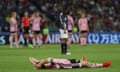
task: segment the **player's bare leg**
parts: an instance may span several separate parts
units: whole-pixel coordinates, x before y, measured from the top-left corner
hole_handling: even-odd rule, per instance
[[[15,36],[16,48],[20,47],[19,46],[18,41],[18,35],[16,33]]]
[[[83,34],[81,32],[80,36],[79,41],[80,39],[80,45],[83,45]]]
[[[32,41],[34,48],[36,45],[36,34],[34,34],[33,37]]]
[[[69,46],[71,42],[70,43],[71,32],[68,32],[68,36],[67,45]]]
[[[82,66],[82,67],[95,68],[99,67],[103,67],[103,64],[101,63],[93,63],[86,61],[85,62],[81,62]]]
[[[87,61],[85,57],[82,57],[81,61],[81,65],[82,67],[95,68],[105,67],[109,67],[111,64],[111,62],[109,61],[107,61],[103,63],[94,63]]]
[[[87,44],[87,33],[81,33],[80,38],[80,43],[82,46],[86,46]]]
[[[40,33],[40,47],[43,48],[42,36]]]
[[[42,41],[41,40],[42,38],[40,34],[38,34],[37,37],[38,42],[38,46],[41,47],[42,45]]]
[[[83,34],[83,45],[86,46],[87,44],[87,37],[88,33],[87,32]]]
[[[13,48],[13,39],[14,37],[12,33],[10,36],[10,48]]]

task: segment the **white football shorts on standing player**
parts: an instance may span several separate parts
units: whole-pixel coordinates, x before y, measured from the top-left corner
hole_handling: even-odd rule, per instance
[[[68,32],[67,29],[65,33],[63,29],[58,30],[60,31],[60,38],[68,38]]]

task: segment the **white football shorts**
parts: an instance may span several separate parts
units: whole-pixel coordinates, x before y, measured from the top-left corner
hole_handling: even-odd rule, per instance
[[[68,32],[67,29],[65,34],[63,29],[58,30],[60,31],[60,38],[68,38]]]

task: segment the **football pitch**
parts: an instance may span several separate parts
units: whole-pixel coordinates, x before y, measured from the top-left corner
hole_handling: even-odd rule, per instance
[[[49,45],[44,45],[43,48],[23,48],[23,46],[19,46],[21,47],[19,49],[13,48],[9,48],[9,46],[7,45],[0,45],[0,72],[120,72],[120,44],[93,44],[86,46],[81,46],[78,44],[72,44],[69,49],[69,51],[73,54],[66,56],[64,54],[64,56],[60,54],[60,45],[48,44]],[[49,57],[66,58],[70,58],[68,59],[72,58],[79,59],[83,56],[86,56],[88,61],[95,62],[99,62],[97,63],[103,62],[107,60],[111,61],[112,63],[112,65],[110,67],[106,68],[87,68],[71,69],[58,69],[44,70],[46,69],[38,70],[34,70],[33,66],[32,65],[29,61],[30,60],[28,60],[30,56],[40,59]]]

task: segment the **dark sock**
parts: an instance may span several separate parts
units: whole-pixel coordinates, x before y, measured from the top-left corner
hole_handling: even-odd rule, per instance
[[[67,52],[67,44],[65,42],[63,45],[63,53],[66,54]]]
[[[64,54],[64,45],[65,44],[61,43],[61,53]]]
[[[65,43],[61,43],[61,52],[62,54],[66,54],[67,52],[67,44]]]
[[[24,45],[27,46],[27,39],[25,39],[25,41]]]
[[[65,53],[67,53],[67,44],[65,42],[64,46],[65,44]]]

